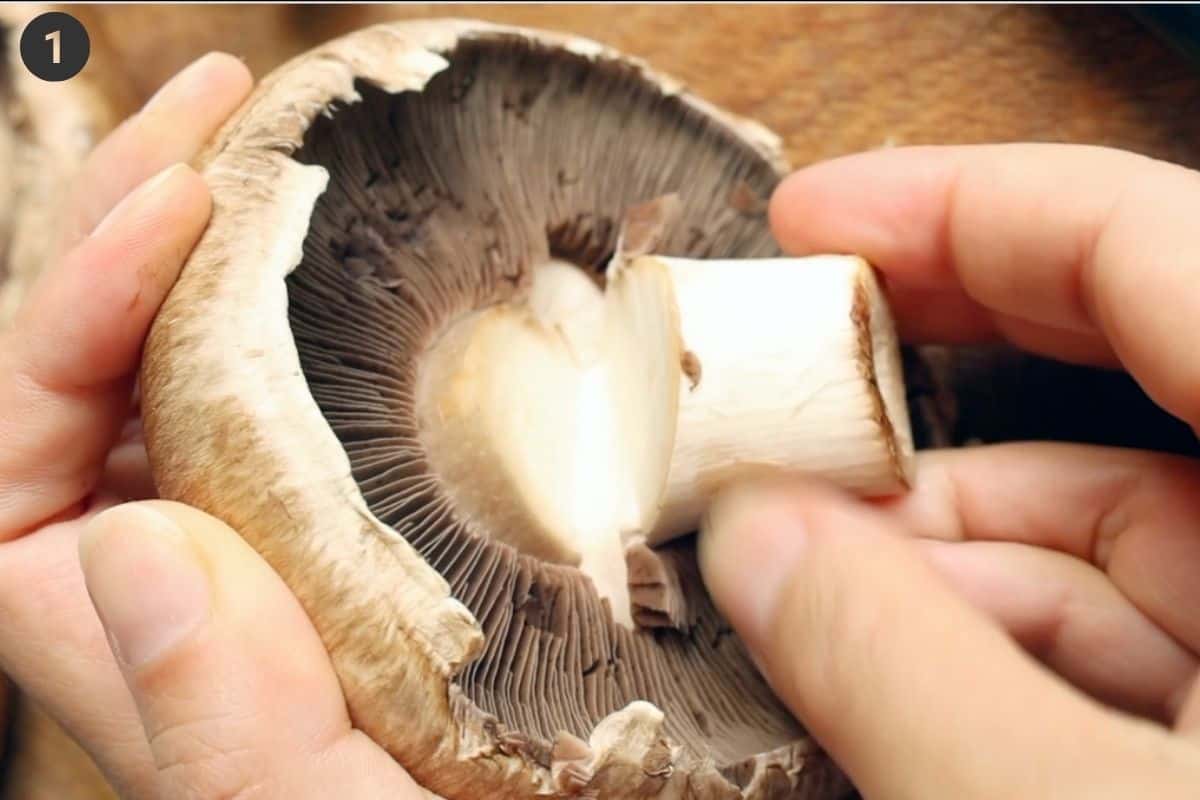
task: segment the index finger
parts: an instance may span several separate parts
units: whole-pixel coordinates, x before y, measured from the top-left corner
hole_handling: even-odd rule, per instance
[[[120,200],[142,182],[174,163],[191,161],[250,92],[253,80],[247,67],[233,55],[211,52],[195,60],[166,83],[141,110],[120,125],[89,155],[77,177],[67,217],[69,224],[62,243],[64,250],[76,244],[94,228]]]
[[[1200,340],[1193,332],[1200,313],[1200,243],[1196,237],[1196,209],[1200,207],[1200,172],[1129,153],[1098,147],[1023,144],[952,147],[916,147],[872,152],[833,160],[799,171],[782,182],[771,202],[771,223],[782,247],[790,252],[856,252],[882,270],[902,328],[918,331],[921,338],[955,342],[1002,337],[1051,357],[1104,363],[1109,350],[1129,370],[1153,399],[1194,426],[1200,423]]]

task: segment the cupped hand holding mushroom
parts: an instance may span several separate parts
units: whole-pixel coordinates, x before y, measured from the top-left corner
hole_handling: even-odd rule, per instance
[[[58,253],[9,329],[0,334],[0,603],[0,669],[83,744],[124,798],[228,797],[253,787],[277,797],[388,797],[417,800],[426,797],[384,751],[353,731],[327,656],[295,599],[259,557],[223,524],[191,508],[159,502],[112,505],[153,491],[130,393],[146,329],[208,219],[211,201],[202,179],[185,165],[245,96],[251,82],[242,64],[227,55],[202,58],[163,89],[147,108],[120,127],[91,156],[63,213],[64,229]]]
[[[136,427],[114,448],[115,437],[129,410],[132,373],[146,328],[208,217],[205,188],[187,167],[153,170],[190,157],[245,92],[245,75],[226,57],[196,64],[98,148],[84,169],[77,202],[65,210],[60,264],[49,269],[3,342],[13,447],[7,452],[5,546],[0,553],[8,638],[0,647],[4,668],[81,741],[126,795],[229,795],[252,785],[294,798],[304,792],[412,793],[416,785],[378,748],[352,730],[340,689],[295,600],[225,525],[181,504],[133,504],[98,515],[118,497],[149,493]],[[609,259],[616,218],[592,219],[569,206],[547,214],[554,245],[578,263],[559,269],[552,257],[515,282],[508,313],[541,315],[530,343],[537,362],[546,355],[545,335],[555,327],[574,328],[564,339],[573,349],[559,388],[612,424],[580,450],[566,482],[588,510],[606,513],[586,484],[598,474],[616,479],[610,496],[633,509],[581,532],[577,503],[560,504],[569,523],[546,526],[559,539],[564,567],[583,562],[587,537],[599,533],[618,549],[589,579],[515,564],[531,595],[553,589],[557,577],[583,605],[559,629],[601,621],[596,638],[576,637],[567,671],[583,670],[575,709],[555,697],[512,696],[522,705],[514,720],[534,733],[503,729],[454,685],[448,691],[473,742],[431,762],[490,760],[505,766],[499,776],[452,769],[441,780],[457,794],[502,791],[617,796],[658,786],[667,795],[694,779],[725,796],[738,783],[753,796],[838,792],[844,781],[812,747],[772,700],[699,593],[687,560],[656,555],[649,547],[687,528],[706,495],[728,478],[701,446],[745,452],[761,470],[778,466],[768,447],[721,424],[731,411],[761,415],[760,429],[797,402],[824,409],[831,428],[788,444],[788,457],[822,459],[867,491],[903,484],[909,449],[890,326],[871,272],[859,259],[835,259],[809,277],[774,262],[689,262],[639,253],[633,243]],[[690,99],[667,110],[697,153],[730,149],[738,179],[728,186],[716,164],[707,179],[730,191],[688,236],[703,251],[763,249],[761,222],[744,207],[746,193],[774,183],[769,148],[754,127],[722,129],[721,115]],[[631,91],[633,103],[652,106],[661,95],[653,81],[584,42],[554,43],[537,57],[559,58],[566,91],[599,64],[590,92]],[[394,622],[418,625],[437,659],[453,658],[479,636],[452,603],[402,612]],[[438,690],[417,676],[392,701],[418,700],[411,739],[374,727],[394,754],[407,755],[444,721]],[[734,346],[707,343],[727,295],[746,280],[737,271],[768,277],[778,291],[743,309]],[[160,341],[146,375],[161,460],[177,457],[161,382],[174,379]],[[782,363],[799,351],[816,372],[761,408],[745,404],[741,378],[779,381]],[[666,669],[683,669],[704,681],[712,657],[719,675],[711,708],[661,689]],[[656,656],[649,635],[628,632],[635,611],[640,625],[713,638],[700,661],[680,647]],[[603,293],[584,285],[580,318],[561,315],[560,279],[575,284],[604,258]],[[499,448],[487,466],[533,465],[533,479],[552,480],[537,450]],[[668,723],[703,743],[684,752],[659,735],[663,715],[644,696],[689,715]],[[525,49],[516,32],[484,30],[482,55],[504,59]],[[444,64],[422,45],[399,51],[401,81]],[[470,441],[471,429],[450,418],[425,427],[428,440]],[[399,554],[413,591],[438,590],[438,581]],[[455,26],[412,27],[435,47],[453,46]],[[739,341],[781,348],[751,365],[739,364]],[[600,193],[600,211],[625,215],[633,195]],[[72,553],[77,539],[89,590],[105,627],[91,615]],[[541,736],[564,711],[583,716],[559,729],[550,752]],[[212,462],[204,484],[221,493],[229,477]],[[191,480],[194,464],[178,472],[158,470],[160,484]],[[431,347],[427,373],[457,364]],[[537,509],[515,491],[504,499],[522,515]],[[613,473],[586,465],[598,445]],[[456,323],[470,346],[477,339],[470,316]],[[208,176],[221,186],[223,164],[219,147]],[[625,646],[649,664],[632,669],[623,664]],[[48,574],[62,591],[29,593]],[[851,443],[848,460],[831,458],[835,441]],[[469,488],[444,468],[448,494]],[[601,355],[593,372],[585,344],[594,339]],[[684,336],[701,346],[709,368],[684,345]],[[373,714],[359,696],[350,704],[359,718]],[[388,724],[403,718],[385,704],[378,707]],[[479,590],[508,586],[503,571]],[[623,575],[607,586],[599,578],[610,567]],[[631,457],[620,444],[630,441],[647,452]],[[361,692],[365,685],[343,671],[338,677]],[[355,618],[353,601],[330,611]],[[286,504],[288,494],[266,491],[267,500]],[[398,673],[380,670],[385,692]],[[199,101],[206,113],[180,121]],[[537,663],[528,651],[516,654],[523,666]],[[702,452],[674,452],[687,440]],[[846,387],[819,398],[825,384]],[[698,435],[674,437],[676,424]],[[318,309],[297,301],[297,315]]]

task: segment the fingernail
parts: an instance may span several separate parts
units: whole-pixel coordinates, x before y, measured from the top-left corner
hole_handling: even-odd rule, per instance
[[[775,609],[786,584],[793,579],[804,550],[807,537],[804,525],[785,489],[773,483],[736,485],[716,496],[702,521],[699,542],[699,559],[705,583],[721,611],[745,639],[752,640],[769,635]]]
[[[207,575],[185,533],[170,519],[147,504],[131,503],[108,509],[91,520],[80,539],[79,552],[88,591],[107,632],[116,658],[125,666],[134,670],[162,656],[189,636],[209,617],[210,593]]]
[[[92,231],[91,236],[97,236],[117,222],[126,219],[135,218],[149,209],[163,203],[177,188],[177,181],[185,174],[192,171],[190,167],[183,163],[177,163],[161,171],[141,184],[117,203]]]
[[[227,53],[211,52],[192,62],[161,86],[142,107],[142,113],[153,111],[176,98],[186,99],[203,91],[209,82],[209,71],[217,64],[226,59],[235,58]]]

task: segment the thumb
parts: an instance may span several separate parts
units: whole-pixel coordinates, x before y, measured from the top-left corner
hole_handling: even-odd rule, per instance
[[[325,649],[299,603],[269,566],[229,527],[196,509],[173,503],[154,501],[121,505],[95,516],[80,539],[80,555],[87,586],[140,715],[158,774],[158,796],[200,799],[250,796],[266,798],[387,797],[416,800],[422,797],[412,779],[380,748],[351,727],[343,696]]]
[[[1149,748],[1157,731],[1109,713],[1064,685],[1028,657],[998,629],[945,586],[912,541],[897,535],[879,514],[830,490],[811,486],[738,488],[718,499],[709,512],[699,542],[703,576],[719,608],[738,631],[775,690],[870,800],[940,797],[984,798],[1141,796],[1111,793],[1126,783],[1096,765],[1128,766],[1140,740]]]

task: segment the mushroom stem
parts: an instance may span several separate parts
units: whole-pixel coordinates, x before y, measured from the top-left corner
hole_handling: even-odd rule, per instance
[[[712,494],[728,482],[758,474],[801,473],[824,479],[866,497],[902,492],[910,483],[913,449],[898,342],[892,317],[875,273],[863,259],[850,256],[815,256],[801,259],[713,260],[658,258],[669,268],[681,323],[685,380],[681,387],[676,435],[662,508],[648,539],[652,545],[694,530]]]
[[[907,486],[913,447],[905,401],[897,336],[879,284],[867,262],[851,256],[704,261],[648,255],[612,263],[603,291],[573,266],[552,262],[536,269],[530,291],[517,300],[473,313],[450,326],[422,359],[416,406],[431,466],[457,507],[477,529],[497,532],[527,555],[580,567],[610,601],[615,618],[630,623],[625,548],[643,542],[656,545],[694,529],[712,494],[731,481],[757,475],[800,473],[824,478],[863,495],[893,494]]]

